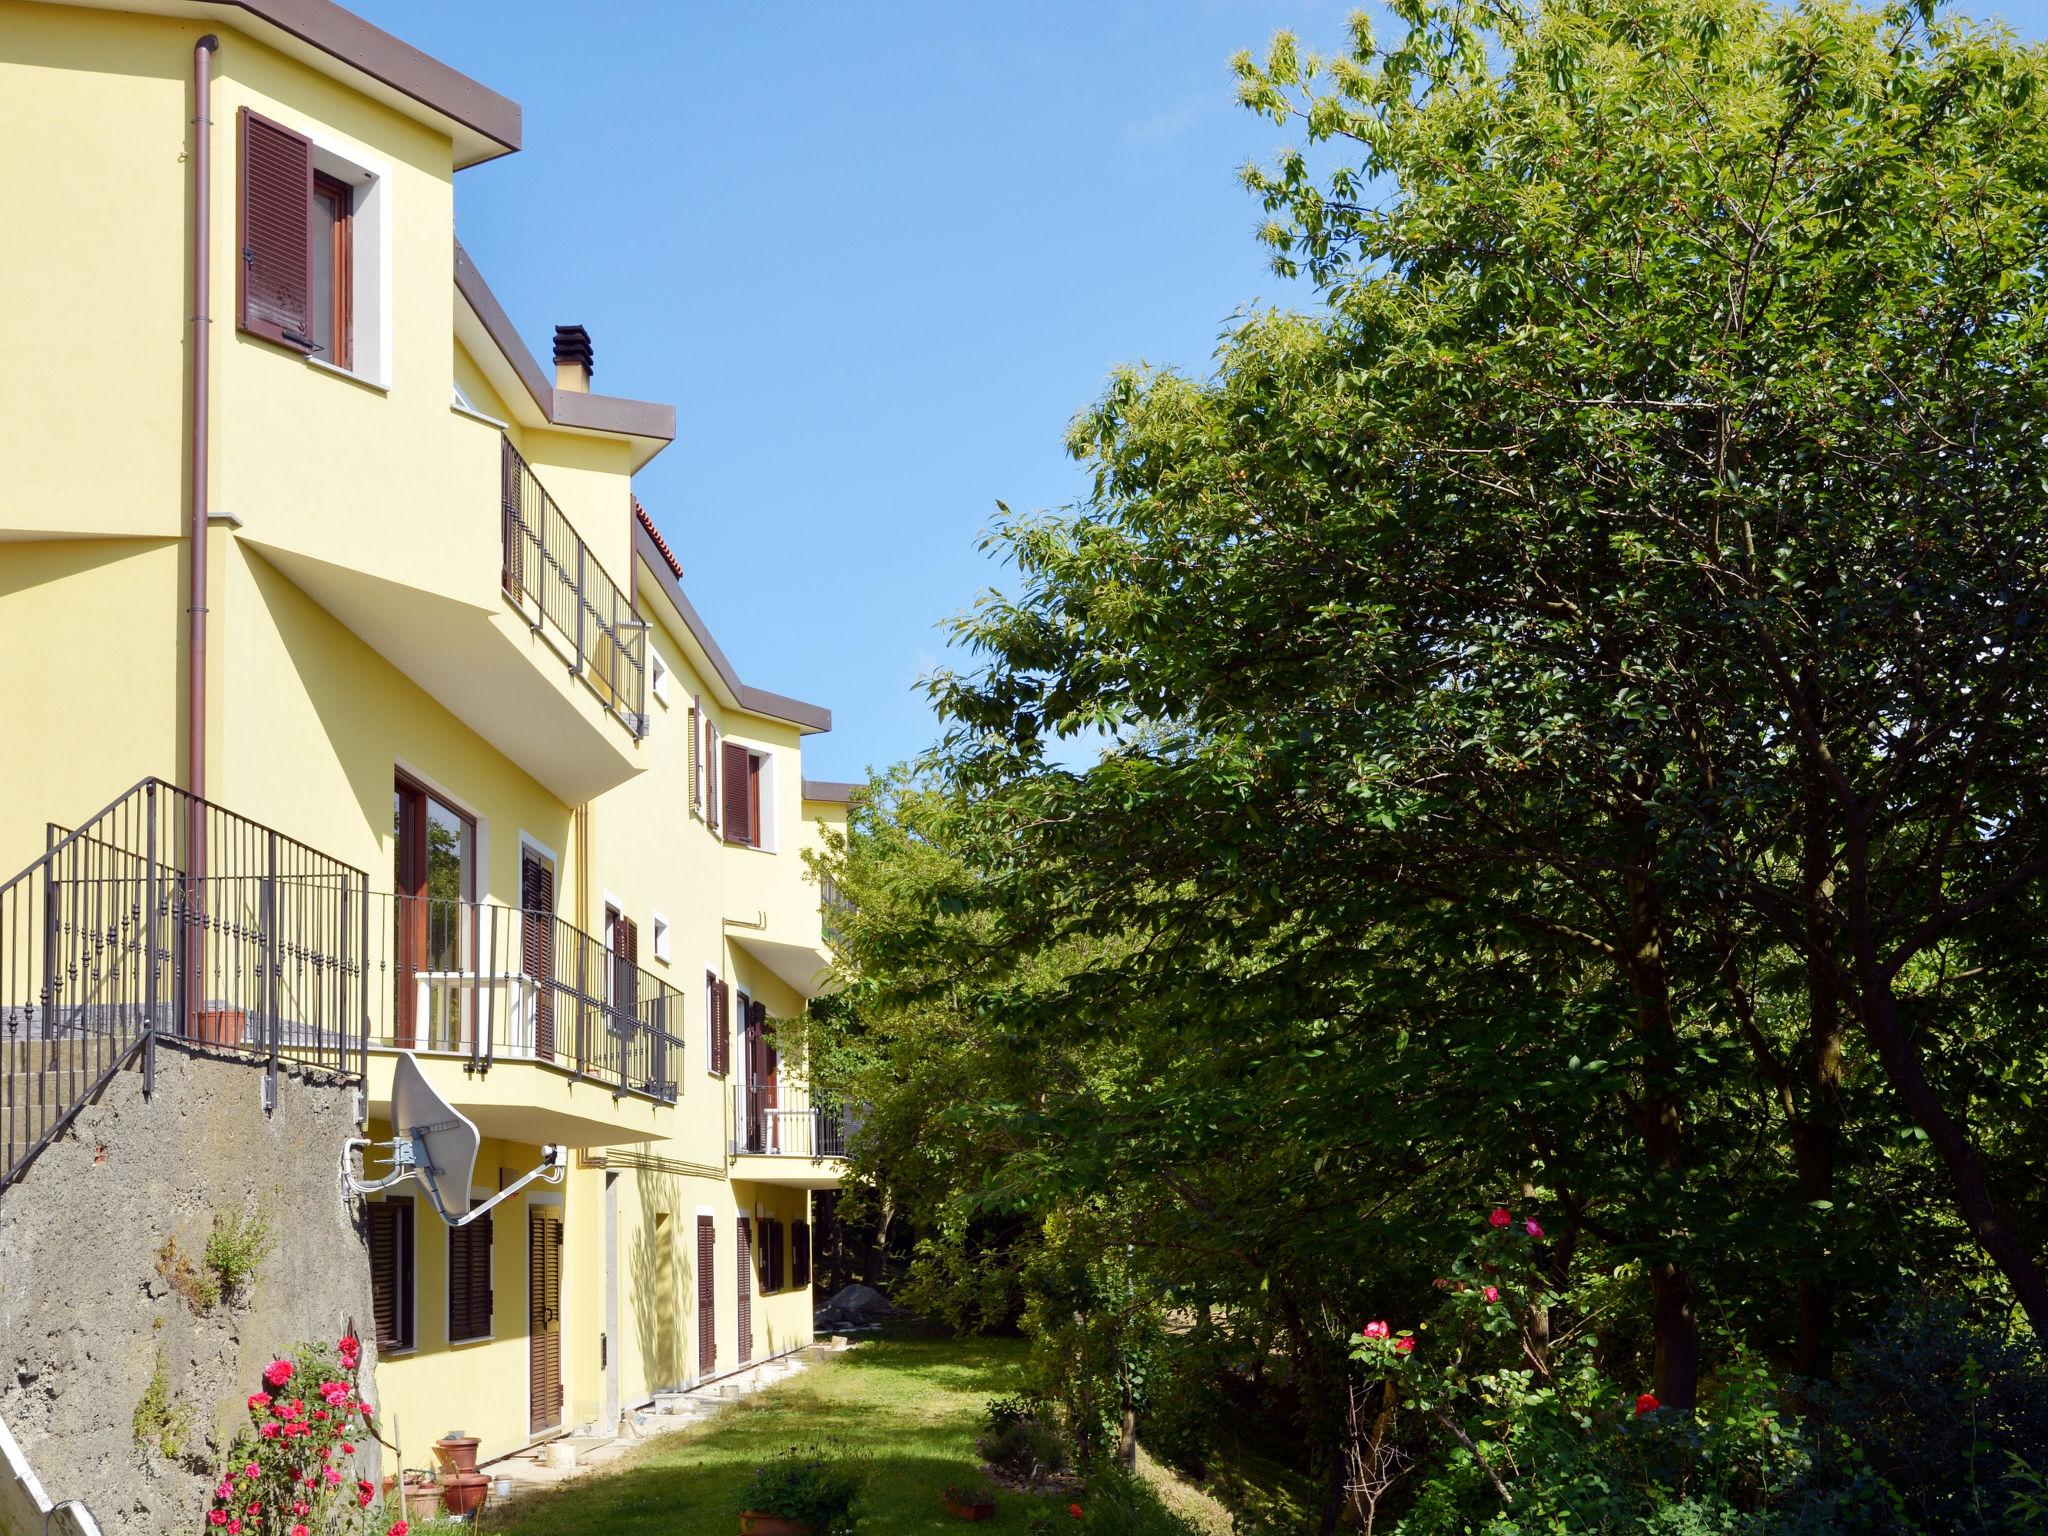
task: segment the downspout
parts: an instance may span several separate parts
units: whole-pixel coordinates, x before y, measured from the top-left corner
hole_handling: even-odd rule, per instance
[[[210,305],[211,67],[219,39],[210,33],[197,40],[193,53],[194,117],[192,267],[189,476],[188,709],[185,787],[188,793],[184,864],[189,886],[185,903],[188,914],[204,910],[203,883],[206,872],[207,719],[206,652],[208,577],[210,377]],[[202,1003],[202,948],[196,931],[186,936],[182,1007],[177,1011],[177,1031],[191,1035]]]
[[[210,302],[211,63],[219,40],[209,33],[198,40],[193,50],[194,114],[194,220],[191,241],[192,281],[189,479],[188,713],[185,787],[191,795],[203,799],[207,791],[206,722],[207,543],[209,516]],[[199,839],[194,839],[190,852],[199,851]]]

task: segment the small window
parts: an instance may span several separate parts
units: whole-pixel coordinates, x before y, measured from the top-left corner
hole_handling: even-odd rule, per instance
[[[415,1346],[415,1284],[414,1203],[411,1197],[389,1197],[366,1206],[376,1343],[380,1355],[408,1350]]]
[[[353,188],[334,177],[316,173],[313,187],[310,321],[314,355],[343,369],[353,369],[352,321],[353,275]]]
[[[659,653],[649,646],[649,661],[652,693],[656,701],[666,706],[668,701],[667,683],[669,670]]]
[[[448,1339],[452,1343],[489,1338],[492,1333],[493,1294],[491,1280],[492,1248],[492,1218],[486,1213],[465,1226],[448,1228],[448,1276],[449,1292]],[[482,1202],[472,1202],[471,1210]]]
[[[668,922],[664,915],[658,911],[651,914],[651,934],[653,959],[665,964],[670,963],[670,930]]]

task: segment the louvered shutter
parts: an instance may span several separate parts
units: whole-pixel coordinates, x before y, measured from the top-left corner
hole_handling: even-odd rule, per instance
[[[721,827],[719,731],[707,720],[704,731],[706,790],[705,800],[707,823],[715,834]]]
[[[372,1280],[374,1329],[379,1353],[411,1347],[414,1341],[413,1292],[414,1288],[413,1229],[413,1201],[408,1197],[394,1197],[366,1206]]]
[[[621,916],[615,925],[614,940],[616,946],[613,1003],[617,1016],[617,1025],[623,1031],[630,1030],[637,1021],[639,1006],[638,990],[639,978],[637,940],[637,924],[632,920]]]
[[[729,1075],[731,1062],[730,991],[728,984],[721,980],[715,983],[715,1016],[713,1022],[713,1071],[721,1075]]]
[[[240,240],[239,325],[247,331],[307,351],[314,350],[311,322],[314,171],[311,140],[245,107],[240,110]]]
[[[715,1311],[715,1221],[711,1215],[698,1215],[697,1224],[698,1374],[706,1377],[715,1372],[717,1361]]]
[[[791,1238],[791,1285],[797,1287],[804,1287],[810,1284],[811,1241],[809,1224],[801,1219],[793,1223]]]
[[[524,974],[535,981],[532,1029],[532,1049],[539,1058],[553,1060],[554,1049],[554,871],[540,859],[529,856],[522,863],[521,904],[524,911],[521,928],[521,963]]]
[[[491,1283],[492,1247],[492,1217],[486,1213],[463,1227],[449,1228],[449,1339],[454,1342],[484,1337],[491,1333],[493,1302]]]
[[[751,1219],[741,1215],[737,1220],[736,1236],[738,1293],[737,1326],[739,1361],[743,1364],[752,1361],[754,1350],[752,1327],[752,1298],[754,1286]]]
[[[690,754],[688,766],[688,794],[691,814],[701,816],[703,812],[702,743],[699,724],[703,717],[701,698],[693,697],[688,713],[688,725],[690,741]]]
[[[750,753],[743,747],[729,742],[722,745],[721,775],[723,788],[722,809],[725,840],[733,843],[750,844],[756,841],[750,815],[751,798]]]

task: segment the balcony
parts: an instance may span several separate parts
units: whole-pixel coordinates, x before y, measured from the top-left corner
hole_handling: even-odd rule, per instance
[[[632,778],[645,766],[637,745],[645,726],[645,633],[617,585],[501,431],[451,414],[447,452],[436,453],[398,490],[320,514],[280,491],[274,509],[248,518],[235,537],[512,762],[568,804],[581,804]],[[327,690],[311,700],[336,740],[357,731],[359,700],[344,690]]]
[[[466,900],[380,895],[370,897],[371,1050],[414,1052],[431,1080],[490,1137],[587,1147],[642,1141],[669,1134],[684,1060],[682,993],[552,913]],[[390,1077],[372,1061],[372,1113]]]
[[[503,583],[505,591],[539,633],[562,652],[572,671],[636,740],[646,735],[646,623],[635,616],[630,602],[604,570],[508,437],[502,439]]]
[[[730,1143],[731,1179],[811,1189],[835,1189],[841,1184],[848,1141],[857,1124],[846,1110],[812,1105],[807,1083],[785,1079],[765,1084],[734,1083]]]

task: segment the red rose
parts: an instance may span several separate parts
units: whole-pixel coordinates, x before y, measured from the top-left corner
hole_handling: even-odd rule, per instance
[[[228,1516],[225,1510],[220,1508],[216,1508],[208,1512],[209,1523],[215,1526],[222,1526],[226,1524]]]
[[[1652,1393],[1647,1392],[1638,1396],[1635,1401],[1634,1412],[1636,1416],[1641,1416],[1654,1411],[1661,1407],[1659,1399]]]
[[[302,1523],[295,1523],[290,1527],[288,1536],[309,1536],[308,1527]]]
[[[387,1529],[386,1536],[408,1536],[409,1527],[407,1522],[402,1519],[391,1524]]]
[[[1492,1304],[1499,1300],[1499,1292],[1496,1287],[1489,1285],[1484,1288],[1483,1294],[1487,1303]]]
[[[269,1394],[258,1392],[250,1396],[247,1400],[247,1405],[252,1412],[261,1410],[270,1406],[273,1400]]]
[[[1389,1325],[1384,1321],[1377,1320],[1366,1323],[1362,1331],[1363,1337],[1367,1339],[1386,1339],[1389,1335]]]
[[[1083,1513],[1082,1506],[1077,1503],[1070,1503],[1068,1511],[1070,1517],[1078,1521],[1083,1518]]]
[[[1415,1345],[1414,1339],[1408,1336],[1404,1336],[1394,1341],[1394,1348],[1405,1355],[1413,1352]]]
[[[374,1487],[368,1480],[359,1480],[357,1486],[357,1500],[359,1507],[368,1507],[374,1496]]]
[[[263,1372],[263,1378],[267,1384],[274,1388],[281,1388],[288,1384],[293,1376],[295,1368],[291,1361],[280,1359],[274,1359]]]
[[[1491,1226],[1497,1229],[1507,1227],[1512,1221],[1511,1213],[1505,1208],[1495,1208],[1489,1218]]]

